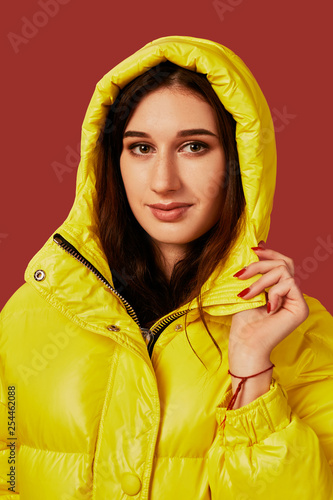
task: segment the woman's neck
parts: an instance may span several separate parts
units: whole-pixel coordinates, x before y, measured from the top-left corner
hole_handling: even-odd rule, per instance
[[[154,242],[158,250],[157,255],[158,264],[166,277],[168,281],[170,281],[174,267],[177,263],[184,258],[187,247],[187,245],[178,245],[156,242]]]

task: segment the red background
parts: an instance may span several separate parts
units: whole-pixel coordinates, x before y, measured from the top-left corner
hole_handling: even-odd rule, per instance
[[[333,313],[333,296],[330,290],[333,265],[333,248],[324,249],[322,242],[333,239],[331,220],[332,194],[332,162],[328,152],[331,144],[332,116],[331,44],[327,41],[331,29],[330,2],[246,0],[220,0],[226,11],[219,15],[213,1],[202,2],[170,0],[162,6],[157,1],[122,2],[59,0],[58,11],[54,16],[40,16],[42,0],[18,0],[6,5],[6,15],[1,19],[3,48],[2,67],[2,118],[3,132],[0,214],[0,265],[1,285],[0,308],[24,281],[24,271],[29,261],[66,217],[74,200],[77,162],[74,158],[60,183],[52,167],[53,162],[66,163],[67,148],[77,149],[84,115],[97,81],[115,65],[148,42],[161,36],[184,35],[210,39],[227,46],[242,58],[258,80],[272,111],[277,129],[278,165],[277,185],[268,246],[293,258],[298,269],[297,274],[302,291],[317,298]],[[8,37],[9,32],[22,36],[22,30],[26,20],[45,25],[14,49]],[[283,110],[294,117],[281,120]]]

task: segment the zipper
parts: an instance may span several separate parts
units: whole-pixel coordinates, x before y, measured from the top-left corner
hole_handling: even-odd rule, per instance
[[[165,318],[150,330],[148,330],[151,334],[147,345],[148,351],[151,357],[153,349],[153,348],[157,339],[157,338],[156,334],[160,335],[165,328],[172,322],[178,318],[186,314],[187,310],[182,310],[169,316]]]
[[[108,281],[96,268],[93,264],[89,261],[70,243],[60,234],[56,233],[53,237],[54,242],[69,254],[95,274],[96,277],[106,286],[111,290],[111,292],[119,298],[125,307],[128,313],[138,326],[146,343],[149,354],[151,355],[156,339],[156,334],[160,334],[170,323],[187,312],[187,310],[179,311],[163,319],[157,323],[157,325],[150,329],[141,327],[137,315],[132,307],[125,298],[120,295],[117,291]]]
[[[137,316],[135,312],[128,302],[118,293],[100,272],[84,257],[83,257],[81,253],[62,236],[58,232],[53,236],[53,240],[62,248],[80,262],[84,265],[96,275],[98,279],[112,291],[117,297],[121,299],[128,313],[131,317],[137,324],[141,331],[141,327]]]

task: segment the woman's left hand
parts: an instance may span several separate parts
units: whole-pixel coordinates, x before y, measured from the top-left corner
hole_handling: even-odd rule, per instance
[[[309,310],[302,293],[296,284],[294,278],[294,263],[291,259],[273,250],[265,248],[264,242],[259,242],[260,250],[254,250],[260,260],[247,266],[237,279],[247,279],[260,273],[261,277],[247,289],[247,293],[241,297],[245,300],[252,298],[269,287],[267,305],[249,310],[242,311],[233,315],[229,340],[229,365],[231,372],[232,369],[243,372],[257,368],[256,372],[269,366],[270,356],[272,350],[307,318]]]

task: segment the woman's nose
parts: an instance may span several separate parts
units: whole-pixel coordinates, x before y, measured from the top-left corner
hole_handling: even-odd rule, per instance
[[[172,156],[167,154],[164,154],[157,157],[152,168],[151,175],[151,189],[157,193],[163,193],[171,191],[176,191],[180,189],[181,185],[181,181],[176,160]]]

